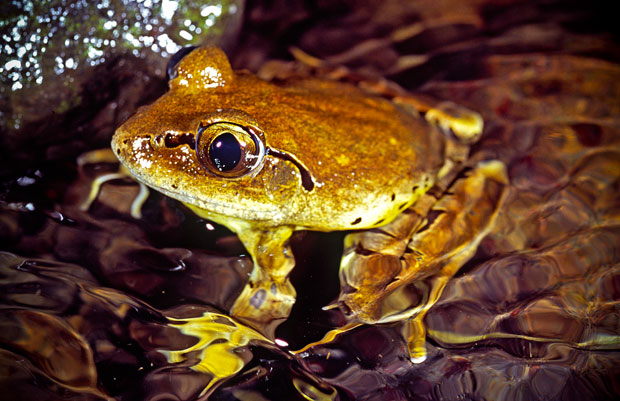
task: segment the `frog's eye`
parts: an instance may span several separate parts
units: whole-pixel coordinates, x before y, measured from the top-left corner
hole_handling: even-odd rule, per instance
[[[225,122],[219,122],[208,125],[200,125],[197,132],[196,148],[195,148],[198,159],[209,171],[219,176],[228,177],[240,177],[254,171],[261,163],[265,153],[264,144],[252,128],[246,128],[236,124]]]

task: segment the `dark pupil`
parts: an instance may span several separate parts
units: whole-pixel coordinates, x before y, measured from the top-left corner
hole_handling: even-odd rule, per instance
[[[209,156],[216,168],[220,171],[228,171],[237,166],[241,158],[241,148],[239,143],[233,134],[229,133],[225,133],[218,136],[211,144],[209,150]]]

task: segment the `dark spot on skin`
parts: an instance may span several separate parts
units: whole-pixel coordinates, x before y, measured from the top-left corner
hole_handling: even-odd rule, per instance
[[[413,192],[415,193],[418,189],[419,187],[420,186],[417,185],[413,186],[412,191]]]
[[[177,189],[177,185],[176,184],[172,184],[171,186],[173,189]]]
[[[120,154],[120,148],[117,148],[116,150],[116,154]]]
[[[266,291],[263,289],[259,289],[252,297],[250,300],[250,304],[256,308],[257,310],[261,307],[265,300],[266,296]]]
[[[359,224],[362,220],[362,218],[360,217],[359,216],[356,220],[351,223],[351,225],[354,225]]]
[[[402,203],[399,207],[400,210],[401,208],[401,210],[405,208],[407,206],[407,202]]]
[[[376,225],[378,225],[384,222],[384,219],[382,219],[378,220],[375,224]]]
[[[603,134],[601,127],[599,125],[588,123],[578,123],[571,126],[571,127],[575,132],[579,141],[582,145],[590,147],[593,146],[600,146]]]
[[[418,215],[414,209],[410,208],[407,209],[401,212],[401,214],[414,215]]]
[[[394,192],[391,196],[391,200],[394,201],[395,200],[395,196]]]
[[[171,134],[166,134],[164,138],[164,145],[169,148],[175,148],[184,144],[189,145],[193,150],[195,146],[195,139],[193,134],[189,133],[185,133],[177,135]]]
[[[123,144],[127,145],[128,143],[129,145],[129,140],[127,139],[126,138],[123,142]]]

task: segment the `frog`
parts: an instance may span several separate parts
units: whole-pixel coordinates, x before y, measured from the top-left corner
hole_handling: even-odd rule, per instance
[[[359,324],[378,324],[399,320],[408,321],[406,333],[412,362],[425,357],[422,320],[426,309],[438,298],[445,283],[473,254],[484,233],[489,230],[502,196],[484,196],[490,181],[499,189],[506,183],[505,169],[499,161],[481,161],[468,167],[468,173],[456,180],[466,166],[468,151],[482,133],[482,118],[476,113],[450,103],[431,105],[400,90],[385,96],[348,82],[311,76],[293,76],[271,82],[246,71],[234,71],[225,53],[216,46],[202,46],[186,54],[173,68],[167,93],[149,105],[143,106],[115,131],[110,146],[123,167],[136,181],[183,203],[196,215],[227,227],[238,236],[254,263],[247,283],[229,311],[233,317],[273,339],[276,327],[289,316],[297,294],[288,277],[295,264],[289,240],[294,231],[349,231],[340,270],[342,292],[334,307],[342,308],[349,317],[349,324],[326,335],[324,342]],[[415,306],[401,295],[421,277],[438,277]],[[398,269],[387,270],[358,260],[371,254],[398,260]],[[468,225],[466,234],[451,242],[445,232],[452,225]],[[468,219],[481,204],[492,212],[479,214],[484,218]],[[443,217],[429,221],[428,214],[439,209]],[[448,196],[443,196],[449,187],[457,190]],[[442,247],[430,239],[441,238]],[[372,243],[363,253],[361,245]]]

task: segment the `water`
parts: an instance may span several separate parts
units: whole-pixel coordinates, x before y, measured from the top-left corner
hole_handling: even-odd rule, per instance
[[[320,309],[339,296],[338,269],[344,233],[297,233],[292,244],[297,263],[291,278],[299,297],[290,318],[276,330],[276,343],[225,315],[244,286],[252,265],[239,241],[228,230],[200,219],[177,203],[152,192],[138,220],[130,215],[131,204],[140,189],[129,180],[108,181],[88,210],[81,210],[95,176],[116,171],[114,162],[78,166],[76,158],[82,147],[68,147],[67,130],[47,130],[46,141],[19,145],[27,162],[4,167],[0,190],[0,388],[5,400],[58,399],[89,400],[188,400],[208,397],[212,400],[310,399],[421,400],[613,400],[620,394],[620,332],[619,327],[620,271],[620,57],[608,37],[570,19],[576,10],[537,4],[528,8],[484,8],[484,28],[460,27],[462,36],[428,27],[424,36],[391,45],[402,56],[423,50],[435,55],[421,64],[390,73],[397,82],[435,98],[448,99],[480,112],[485,118],[485,134],[472,151],[472,157],[501,159],[507,165],[511,183],[495,229],[483,239],[474,257],[449,281],[439,301],[426,315],[428,357],[422,364],[411,364],[399,323],[358,327],[329,342],[297,354],[291,353],[345,322],[342,313]],[[377,66],[373,53],[354,60],[341,57],[352,69],[361,64],[367,72]],[[300,40],[311,51],[311,27]],[[89,143],[86,135],[75,134],[82,143]]]

